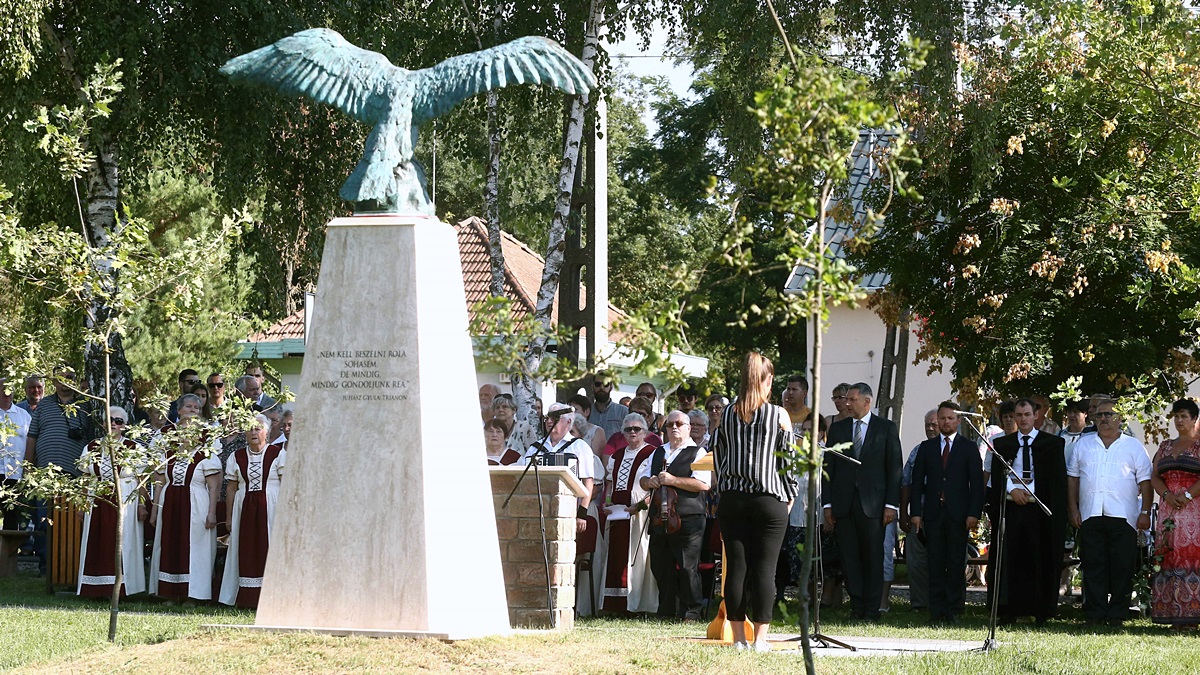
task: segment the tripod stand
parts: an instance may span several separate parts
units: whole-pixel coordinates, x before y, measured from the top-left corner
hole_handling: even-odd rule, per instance
[[[998,611],[1004,554],[1007,504],[1009,500],[1007,496],[1001,500],[997,528],[997,542],[994,562],[991,558],[993,553],[989,550],[989,565],[992,569],[992,579],[995,587],[990,589],[992,598],[989,616],[989,627],[988,634],[982,646],[974,650],[986,653],[995,649],[999,646],[995,636],[998,620]],[[970,420],[971,416],[983,417],[975,413],[960,412],[961,417],[986,444],[992,454],[993,469],[997,460],[1005,471],[1002,477],[1006,480],[1009,476],[1021,486],[1048,517],[1053,515],[1042,500],[1038,499],[1029,486],[1002,455],[996,451],[989,439]],[[993,470],[991,479],[996,480],[1000,477],[999,473]]]

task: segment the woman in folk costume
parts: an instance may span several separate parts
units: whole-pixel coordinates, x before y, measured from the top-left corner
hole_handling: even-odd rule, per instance
[[[265,415],[257,415],[258,424],[245,432],[247,447],[237,451],[228,458],[225,475],[227,486],[229,542],[219,599],[221,603],[248,608],[257,608],[279,492],[282,471],[285,463],[286,451],[278,444],[267,445],[270,421]]]
[[[93,506],[84,518],[77,591],[80,597],[110,598],[116,579],[115,559],[116,549],[116,533],[119,516],[116,504],[118,500],[124,503],[125,509],[121,538],[122,574],[121,596],[138,594],[147,590],[143,554],[144,539],[141,521],[146,519],[147,509],[139,499],[138,481],[130,467],[122,465],[115,472],[111,456],[100,440],[94,440],[86,450],[93,461],[84,468],[84,472],[102,478],[110,488],[107,496],[93,500]],[[135,451],[138,445],[123,436],[128,417],[123,408],[115,406],[108,408],[113,440]],[[116,473],[119,473],[119,494],[112,494],[111,489]]]
[[[196,395],[186,394],[180,401],[178,423],[164,427],[154,442],[162,449],[164,465],[156,474],[156,497],[151,516],[156,525],[151,565],[150,592],[171,601],[211,600],[212,596],[212,581],[216,550],[217,502],[221,477],[218,442],[215,437],[196,428],[205,425],[200,417],[201,403]],[[189,429],[200,434],[193,438]]]
[[[648,557],[649,541],[648,515],[645,502],[648,492],[639,485],[637,480],[642,464],[650,461],[656,446],[647,442],[648,422],[641,414],[631,413],[623,419],[623,432],[627,445],[616,451],[607,459],[607,478],[611,488],[610,503],[606,506],[607,558],[604,564],[603,598],[601,608],[605,612],[625,613],[658,611],[658,589],[650,569]]]

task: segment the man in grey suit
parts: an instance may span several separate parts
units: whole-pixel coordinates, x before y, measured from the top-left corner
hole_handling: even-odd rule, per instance
[[[902,453],[896,423],[871,414],[872,390],[868,384],[860,382],[851,386],[845,397],[850,416],[832,424],[828,437],[829,447],[847,442],[846,455],[860,461],[860,465],[835,456],[828,457],[824,464],[827,473],[822,487],[825,526],[836,529],[847,587],[850,593],[852,619],[878,621],[880,617],[879,605],[882,592],[884,527],[897,519],[902,468]]]

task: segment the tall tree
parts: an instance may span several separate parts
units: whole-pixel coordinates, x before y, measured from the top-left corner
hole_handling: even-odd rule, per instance
[[[955,382],[964,396],[1052,391],[1071,375],[1081,375],[1086,391],[1122,391],[1142,381],[1179,391],[1200,368],[1192,356],[1198,314],[1196,265],[1200,262],[1200,176],[1195,169],[1200,157],[1200,21],[1178,1],[1157,2],[1035,3],[1025,18],[1007,23],[1002,41],[975,45],[967,55],[967,89],[950,109],[930,108],[924,90],[913,90],[903,111],[921,133],[926,163],[914,180],[925,200],[899,209],[878,241],[860,255],[865,269],[890,272],[892,288],[918,317],[924,357],[953,356]]]

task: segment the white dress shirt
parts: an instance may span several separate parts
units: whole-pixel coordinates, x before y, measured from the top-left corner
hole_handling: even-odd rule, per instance
[[[1024,489],[1019,482],[1013,478],[1013,474],[1024,477],[1024,456],[1023,447],[1026,434],[1019,431],[1016,433],[1017,439],[1017,452],[1012,464],[1014,471],[1007,477],[1007,492],[1011,493],[1014,489]],[[1034,494],[1036,474],[1034,470],[1033,453],[1032,446],[1039,432],[1036,428],[1028,434],[1030,450],[1030,478],[1025,481],[1031,494]]]
[[[20,480],[23,474],[21,463],[25,457],[27,437],[31,422],[31,415],[26,411],[14,403],[8,410],[0,409],[0,423],[6,423],[12,427],[7,429],[8,435],[4,443],[0,447],[0,475],[13,480]]]
[[[1140,508],[1139,482],[1151,480],[1152,464],[1144,446],[1134,438],[1122,434],[1106,448],[1098,434],[1089,434],[1077,440],[1067,472],[1069,477],[1079,478],[1079,508],[1082,521],[1098,515],[1124,518],[1135,530]]]

